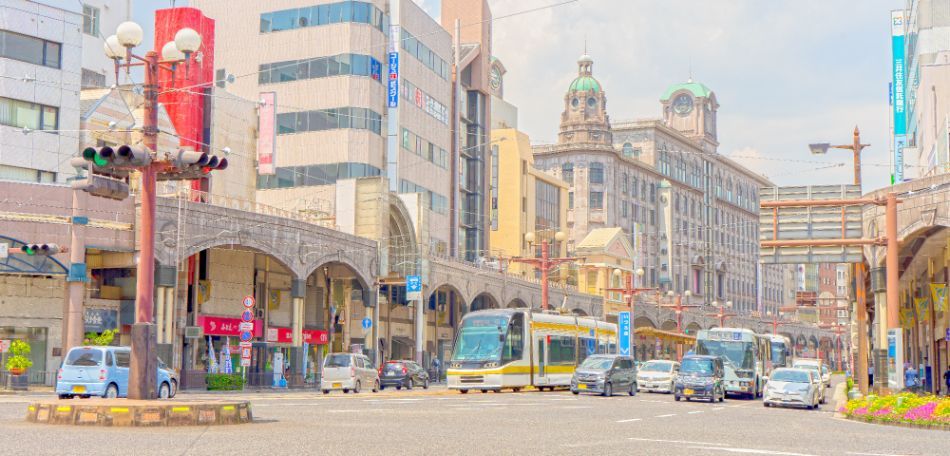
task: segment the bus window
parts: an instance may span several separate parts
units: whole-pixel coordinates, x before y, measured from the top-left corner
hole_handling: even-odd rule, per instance
[[[523,314],[518,313],[513,316],[509,325],[505,340],[502,357],[502,363],[508,363],[516,360],[520,360],[523,356],[524,340],[524,318]]]
[[[593,338],[580,337],[578,340],[577,353],[577,361],[578,365],[582,363],[588,356],[595,354],[596,348],[596,344]]]
[[[576,349],[575,344],[576,338],[569,336],[549,336],[550,341],[549,346],[548,360],[551,365],[575,365],[575,355]]]

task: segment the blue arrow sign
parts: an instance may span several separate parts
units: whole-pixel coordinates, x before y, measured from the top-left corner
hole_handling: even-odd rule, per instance
[[[596,345],[595,332],[592,328],[589,332],[590,337],[587,341],[587,354],[590,355],[594,354],[596,350]]]
[[[406,279],[407,292],[421,292],[422,290],[421,276],[417,275],[409,275]]]
[[[364,330],[369,329],[372,327],[372,321],[369,317],[365,317],[362,321],[362,327]]]
[[[630,352],[631,316],[629,311],[622,311],[618,313],[619,339],[618,350],[620,355],[625,355],[629,356]]]

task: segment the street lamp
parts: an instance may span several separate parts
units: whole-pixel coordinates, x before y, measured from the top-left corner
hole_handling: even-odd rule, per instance
[[[550,255],[550,245],[546,236],[541,239],[541,248],[540,257],[530,258],[516,257],[511,259],[510,261],[532,265],[532,266],[541,271],[542,305],[543,310],[549,309],[549,301],[548,282],[549,272],[560,264],[574,262],[578,258],[568,257],[556,257],[552,258]],[[524,235],[525,242],[533,246],[537,235],[533,232],[529,232]],[[560,243],[566,239],[566,234],[558,230],[554,236],[554,240]]]
[[[726,318],[738,315],[734,313],[726,313],[725,310],[726,308],[730,309],[734,306],[732,301],[727,301],[723,304],[713,300],[712,305],[719,308],[719,312],[711,314],[706,315],[717,317],[720,323],[719,326],[721,328],[725,326],[725,322]]]
[[[606,288],[605,292],[618,292],[623,293],[623,296],[630,308],[631,318],[635,320],[634,313],[635,308],[634,307],[635,303],[634,299],[635,295],[643,292],[657,290],[654,288],[642,288],[634,287],[633,279],[633,275],[626,275],[626,279],[623,287],[613,288]],[[615,268],[612,273],[615,277],[620,278],[624,276],[624,271],[618,268]],[[634,275],[635,275],[642,280],[644,273],[643,268],[639,268],[634,271]]]

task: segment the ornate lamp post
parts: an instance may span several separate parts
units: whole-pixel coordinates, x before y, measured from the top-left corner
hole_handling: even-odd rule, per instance
[[[680,294],[676,294],[671,290],[666,293],[671,299],[675,297],[675,304],[660,305],[662,307],[674,309],[673,310],[676,315],[677,327],[677,332],[682,335],[684,332],[682,325],[682,315],[685,310],[691,308],[697,308],[701,305],[689,304],[683,304],[683,297],[687,298],[687,303],[692,294],[691,291],[687,290]],[[678,359],[682,359],[682,343],[677,343],[677,355]]]
[[[564,263],[569,263],[577,261],[577,258],[571,257],[551,257],[550,252],[550,243],[546,238],[542,238],[540,257],[532,258],[514,257],[510,261],[532,265],[541,272],[542,310],[549,310],[549,302],[548,283],[550,271],[555,268]],[[532,247],[536,237],[534,232],[529,232],[525,234],[525,239]],[[554,238],[556,242],[563,242],[566,238],[565,233],[559,231],[555,233]]]
[[[713,316],[719,318],[719,326],[720,328],[725,326],[725,320],[730,317],[737,316],[737,314],[733,313],[726,313],[725,310],[727,308],[731,309],[733,306],[733,301],[727,301],[724,303],[720,303],[717,301],[713,301],[712,305],[720,308],[717,313],[707,314],[709,316]]]

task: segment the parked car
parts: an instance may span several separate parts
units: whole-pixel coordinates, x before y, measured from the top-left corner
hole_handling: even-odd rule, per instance
[[[614,392],[626,392],[633,397],[637,391],[637,371],[632,357],[621,355],[594,355],[588,357],[576,368],[571,381],[571,392],[576,395],[582,392],[598,393],[604,396],[612,396]]]
[[[374,367],[372,362],[366,355],[349,353],[334,353],[329,355],[324,359],[323,374],[321,380],[321,389],[323,394],[327,394],[332,390],[341,390],[345,393],[352,391],[357,394],[365,387],[371,387],[373,392],[377,392],[381,386],[377,371]]]
[[[652,360],[646,362],[638,368],[637,378],[638,390],[643,390],[669,393],[673,393],[674,389],[674,378],[678,374],[680,367],[680,362],[664,360]]]
[[[780,368],[773,371],[765,387],[763,403],[765,407],[774,406],[800,406],[809,409],[818,408],[821,401],[822,387],[814,381],[817,377],[814,371],[805,369],[787,368]]]
[[[425,389],[428,389],[429,385],[428,373],[419,365],[413,361],[403,360],[387,361],[379,370],[380,389],[384,389],[388,386],[394,386],[398,389],[404,388],[411,389],[415,386],[421,386]]]
[[[131,347],[95,346],[84,346],[71,348],[65,358],[57,374],[56,392],[60,399],[97,396],[109,398],[128,396],[129,369],[131,356]],[[178,375],[159,358],[158,362],[156,386],[159,398],[167,399],[175,396],[178,388]]]
[[[711,402],[722,402],[725,397],[725,387],[723,381],[725,373],[723,360],[720,356],[702,355],[690,355],[684,357],[681,361],[679,374],[674,378],[674,399],[678,402],[681,398],[692,399],[707,399]]]

